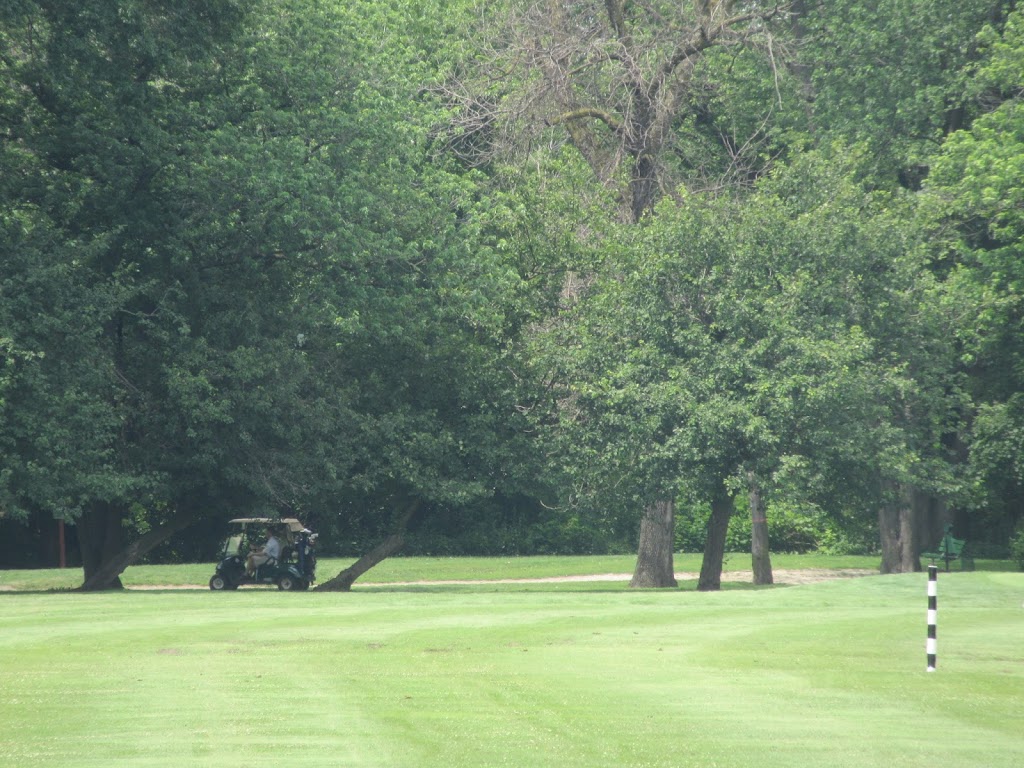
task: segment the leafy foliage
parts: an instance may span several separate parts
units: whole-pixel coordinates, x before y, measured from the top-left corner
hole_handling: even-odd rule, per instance
[[[388,2],[89,0],[73,4],[17,0],[0,8],[0,514],[74,520],[99,561],[142,533],[243,513],[294,513],[339,542],[370,543],[415,503],[412,539],[432,551],[597,550],[622,546],[646,504],[675,498],[695,529],[708,502],[757,484],[788,540],[847,541],[860,548],[876,510],[917,493],[974,512],[968,521],[1005,543],[1022,512],[1023,363],[1021,16],[1003,2],[664,3]],[[166,546],[185,553],[194,529]]]
[[[6,509],[45,508],[72,517],[100,505],[118,520],[137,502],[148,508],[142,527],[158,524],[163,511],[184,507],[200,514],[292,512],[333,506],[331,499],[380,510],[406,495],[455,506],[493,493],[517,431],[502,356],[506,290],[516,290],[516,277],[482,241],[474,184],[427,158],[430,105],[414,97],[424,73],[414,46],[388,28],[399,7],[383,6],[370,18],[359,9],[293,3],[256,5],[244,16],[230,3],[182,11],[180,18],[159,6],[97,4],[70,15],[28,2],[10,22],[16,58],[4,60],[5,104],[11,105],[13,128],[2,145],[26,177],[4,187],[5,236],[22,259],[5,267],[4,291],[19,299],[5,306],[5,407],[12,417],[4,431]],[[62,348],[53,344],[65,332],[57,322],[75,333]],[[174,36],[156,41],[171,21],[179,25]],[[49,306],[66,307],[67,313],[48,319]]]
[[[827,134],[866,144],[878,162],[875,174],[892,182],[899,176],[907,186],[919,184],[944,136],[968,123],[974,114],[971,97],[973,67],[979,56],[974,35],[988,23],[999,23],[1009,3],[975,0],[888,0],[867,4],[853,0],[807,1],[802,3],[803,51],[800,58],[810,70],[816,124]]]
[[[957,422],[957,379],[947,372],[953,355],[940,316],[921,312],[933,288],[910,219],[910,200],[869,188],[856,151],[808,155],[761,185],[757,195],[746,201],[696,197],[660,206],[656,217],[638,231],[626,227],[603,272],[550,333],[552,363],[567,384],[559,412],[564,430],[558,452],[592,505],[636,508],[664,494],[706,503],[725,490],[737,491],[745,472],[754,471],[781,503],[819,505],[830,510],[872,514],[879,502],[879,473],[947,493],[955,483],[941,439]]]
[[[972,425],[970,467],[975,483],[975,506],[1007,534],[1014,520],[1024,513],[1018,501],[1024,478],[1020,461],[1024,424],[1021,395],[1024,388],[1024,273],[1021,244],[1024,233],[1019,182],[1024,168],[1024,112],[1020,97],[1024,83],[1024,41],[1021,15],[1012,13],[1001,35],[989,27],[980,37],[987,58],[978,70],[977,91],[989,108],[970,128],[951,135],[937,159],[927,186],[930,219],[940,263],[948,270],[949,307],[958,319],[956,329],[961,345],[962,362],[971,375],[971,388],[978,405]]]

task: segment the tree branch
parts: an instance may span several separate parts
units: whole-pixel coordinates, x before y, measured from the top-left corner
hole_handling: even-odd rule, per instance
[[[717,25],[710,28],[700,27],[696,35],[689,43],[679,47],[665,63],[662,69],[662,74],[666,76],[671,74],[679,65],[714,45],[721,36],[732,28],[749,21],[757,20],[764,21],[770,20],[780,12],[781,6],[777,5],[769,11],[761,12],[750,12],[737,15],[724,20]]]
[[[407,507],[402,516],[396,523],[392,534],[370,551],[362,556],[353,564],[329,580],[319,585],[316,591],[350,591],[352,585],[359,577],[391,555],[400,550],[404,543],[404,537],[407,525],[419,507],[420,501],[413,501]]]
[[[619,132],[622,128],[622,123],[613,115],[607,111],[595,108],[581,108],[564,113],[554,118],[545,121],[547,125],[552,126],[563,124],[569,122],[586,119],[596,119],[601,121],[607,125],[612,131]]]
[[[79,591],[95,591],[119,587],[119,576],[125,569],[174,534],[185,528],[195,520],[195,515],[192,509],[181,509],[176,512],[168,522],[148,532],[105,562],[79,587]]]
[[[624,5],[623,0],[605,0],[606,9],[608,14],[609,22],[617,37],[622,44],[628,48],[631,44],[631,40],[624,21]]]

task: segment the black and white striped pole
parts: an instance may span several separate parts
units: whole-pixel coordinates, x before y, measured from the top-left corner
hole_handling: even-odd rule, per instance
[[[928,628],[926,645],[927,661],[927,672],[934,672],[936,667],[937,643],[936,623],[937,619],[937,575],[938,569],[936,565],[929,565],[928,570],[928,610],[927,614]]]

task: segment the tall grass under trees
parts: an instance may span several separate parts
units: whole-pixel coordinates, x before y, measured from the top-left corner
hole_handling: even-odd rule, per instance
[[[879,768],[956,765],[1015,768],[1024,763],[1020,714],[1024,709],[1024,573],[980,571],[939,575],[939,670],[925,673],[925,575],[919,574],[842,579],[801,586],[760,589],[628,591],[618,583],[427,585],[367,584],[347,594],[285,593],[255,588],[226,593],[164,589],[88,594],[10,591],[0,593],[0,659],[5,679],[0,704],[0,764],[21,768],[115,766],[418,766],[592,766]]]

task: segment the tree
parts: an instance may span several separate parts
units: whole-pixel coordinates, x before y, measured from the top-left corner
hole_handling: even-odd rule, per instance
[[[612,0],[602,3],[510,2],[507,15],[481,33],[484,49],[474,71],[455,70],[446,86],[446,96],[462,109],[454,126],[452,147],[476,163],[517,147],[533,147],[555,127],[583,157],[598,181],[617,191],[624,218],[637,222],[663,194],[670,194],[682,178],[671,171],[684,134],[692,132],[691,120],[700,117],[713,124],[716,114],[707,115],[704,91],[713,89],[717,72],[709,77],[703,63],[714,50],[744,46],[772,51],[766,23],[783,13],[783,4],[742,6],[731,2],[639,3]],[[748,136],[730,136],[711,126],[711,134],[720,136],[733,161],[764,139],[765,119]],[[771,107],[762,104],[764,114],[771,115]],[[764,59],[774,67],[770,52]]]
[[[558,379],[572,382],[562,416],[574,426],[567,443],[579,442],[577,463],[599,490],[611,487],[645,505],[663,497],[691,499],[711,507],[700,589],[718,588],[726,529],[736,493],[753,488],[759,496],[794,492],[827,506],[875,512],[882,504],[880,477],[937,494],[949,490],[952,480],[940,438],[956,429],[956,381],[939,311],[924,311],[934,287],[913,224],[910,196],[876,191],[861,173],[863,157],[854,151],[809,154],[763,181],[747,201],[692,196],[680,203],[664,202],[643,227],[622,229],[626,244],[609,259],[608,268],[580,298],[571,319],[554,330],[566,369]]]
[[[392,39],[384,52],[365,30],[389,28],[350,10],[294,2],[257,5],[241,16],[232,2],[188,10],[125,1],[66,9],[28,2],[4,12],[3,100],[7,127],[0,147],[21,175],[3,186],[3,236],[20,258],[5,265],[5,350],[4,509],[43,508],[78,522],[87,588],[115,587],[124,566],[181,525],[228,508],[252,513],[303,510],[348,499],[382,511],[411,497],[452,504],[492,493],[506,444],[501,435],[504,379],[495,361],[503,356],[504,290],[515,283],[494,254],[476,246],[475,189],[470,179],[431,165],[426,151],[429,105],[411,96],[423,73],[398,71],[415,59]]]
[[[15,297],[4,319],[14,350],[22,350],[6,406],[5,450],[8,468],[5,507],[13,514],[42,507],[61,518],[78,517],[87,579],[101,561],[118,551],[125,505],[157,490],[163,481],[159,468],[143,466],[133,455],[141,425],[139,417],[159,401],[133,380],[124,353],[138,328],[176,320],[150,300],[175,291],[173,283],[160,286],[148,267],[163,258],[181,231],[174,227],[168,178],[181,157],[175,129],[197,125],[188,106],[194,91],[207,83],[220,46],[228,42],[241,17],[232,3],[212,3],[200,11],[95,3],[69,7],[28,2],[5,8],[0,76],[5,123],[2,150],[14,173],[3,190],[4,238],[17,256],[5,265],[5,292]]]
[[[497,25],[483,28],[480,60],[453,70],[441,91],[458,110],[448,146],[471,163],[494,163],[511,156],[529,156],[534,148],[568,141],[597,180],[616,196],[617,217],[626,222],[638,223],[664,194],[671,195],[686,178],[706,183],[710,176],[747,182],[761,172],[774,151],[771,124],[775,98],[783,99],[779,87],[752,88],[779,80],[767,23],[782,13],[782,6],[734,8],[734,3],[628,3],[616,1],[603,3],[513,3]],[[671,527],[664,522],[672,501],[645,493],[641,531],[642,549],[635,582],[649,586],[674,584],[671,562]],[[592,275],[570,269],[563,289],[570,301]],[[752,105],[766,93],[771,93],[755,118],[736,111],[726,116],[722,104]],[[731,47],[739,51],[724,66],[713,54]],[[758,53],[735,68],[744,73],[730,79],[733,63],[755,49]],[[708,143],[725,162],[718,164],[704,160]],[[582,236],[600,252],[606,249],[591,231]],[[643,553],[659,553],[657,562],[648,560]],[[751,69],[760,71],[757,78],[745,77]],[[653,487],[666,487],[651,476]]]
[[[863,172],[872,162],[869,154],[846,166],[845,178],[833,176],[823,166],[816,166],[817,176],[797,171],[784,184],[800,179],[801,188],[790,187],[788,194],[799,200],[820,199],[797,232],[804,249],[812,248],[841,269],[837,310],[853,320],[857,336],[869,345],[870,355],[860,364],[869,378],[842,373],[850,388],[836,404],[836,416],[844,411],[857,415],[844,436],[847,446],[836,452],[836,445],[828,449],[837,465],[857,484],[846,483],[856,500],[873,503],[879,514],[884,571],[917,570],[921,542],[946,523],[947,506],[961,496],[954,446],[965,411],[963,380],[957,371],[952,318],[941,308],[942,289],[935,276],[918,221],[915,198],[874,188],[874,177]]]
[[[937,270],[945,279],[944,309],[955,318],[961,365],[970,378],[969,386],[974,402],[968,445],[975,520],[987,516],[995,538],[1006,540],[1023,512],[1019,501],[1022,484],[1021,445],[1024,380],[1024,305],[1021,298],[1024,285],[1021,252],[1024,223],[1020,214],[1020,170],[1024,161],[1022,90],[1024,27],[1019,11],[1009,16],[1001,33],[997,27],[986,28],[978,37],[984,58],[975,73],[973,93],[977,108],[985,111],[970,126],[951,135],[945,142],[925,186],[927,223]]]

